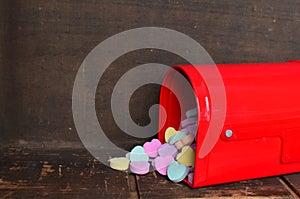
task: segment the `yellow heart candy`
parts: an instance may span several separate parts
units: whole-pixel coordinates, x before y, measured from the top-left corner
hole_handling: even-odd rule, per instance
[[[195,151],[190,146],[186,146],[184,147],[183,147],[181,152],[178,155],[177,153],[176,159],[178,162],[187,166],[192,166],[194,165],[195,157]]]
[[[165,132],[165,141],[168,142],[170,138],[178,133],[173,127],[168,127]]]
[[[109,160],[110,164],[110,167],[116,170],[118,170],[122,171],[127,170],[129,166],[129,161],[130,163],[129,159],[128,159],[124,157],[115,157],[117,158],[113,158]]]

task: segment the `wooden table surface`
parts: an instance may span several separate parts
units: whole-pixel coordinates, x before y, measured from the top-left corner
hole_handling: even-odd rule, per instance
[[[1,150],[0,191],[0,198],[214,198],[218,197],[223,198],[298,198],[300,191],[300,175],[298,174],[245,181],[221,185],[192,189],[183,183],[174,183],[168,180],[166,176],[162,176],[156,172],[152,172],[142,176],[139,176],[125,172],[115,171],[100,163],[95,159],[85,150],[64,150],[60,151],[50,150],[27,150],[15,148],[9,148],[5,150]]]
[[[300,174],[253,180],[202,188],[192,190],[182,183],[174,184],[155,172],[144,176],[138,176],[112,170],[96,161],[84,148],[77,134],[72,115],[72,91],[76,74],[83,60],[93,48],[110,36],[129,29],[148,26],[163,27],[179,31],[193,38],[205,48],[216,63],[280,62],[292,59],[300,59],[300,0],[252,0],[220,0],[170,0],[166,1],[130,0],[44,0],[13,1],[5,0],[0,2],[0,157],[0,198],[7,198],[63,198],[172,198],[227,197],[296,198],[300,196]],[[134,138],[121,131],[115,123],[110,108],[110,96],[115,84],[124,73],[138,65],[152,62],[165,64],[169,66],[186,63],[182,58],[168,52],[152,49],[146,49],[129,53],[116,59],[105,72],[99,83],[96,95],[96,108],[98,120],[112,142],[121,147],[128,150],[137,144],[143,143],[146,139]],[[135,122],[141,125],[149,124],[148,110],[150,106],[158,102],[159,86],[149,85],[138,90],[132,97],[130,103],[130,112]]]

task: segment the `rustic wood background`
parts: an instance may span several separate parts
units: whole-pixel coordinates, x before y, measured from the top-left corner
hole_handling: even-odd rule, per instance
[[[165,27],[182,32],[198,41],[209,53],[216,63],[276,62],[300,58],[300,0],[276,0],[255,1],[223,0],[170,0],[166,1],[128,0],[73,0],[49,0],[43,1],[35,0],[19,1],[0,1],[0,106],[0,143],[2,147],[0,189],[5,190],[4,195],[25,194],[24,196],[45,196],[58,190],[62,193],[83,194],[83,196],[91,189],[87,186],[94,186],[93,193],[100,196],[147,197],[156,197],[158,193],[152,190],[162,187],[172,190],[166,196],[172,197],[178,191],[178,197],[207,196],[245,196],[249,195],[260,196],[289,197],[299,193],[300,184],[299,176],[266,179],[206,189],[199,196],[200,190],[187,193],[185,185],[175,185],[158,176],[136,177],[122,173],[115,176],[118,182],[128,184],[120,193],[113,192],[115,179],[111,179],[113,171],[106,171],[101,175],[86,165],[95,165],[90,162],[92,158],[84,152],[62,153],[64,157],[80,155],[79,161],[72,159],[57,159],[59,153],[51,153],[63,149],[85,151],[77,135],[73,120],[71,106],[72,89],[77,71],[82,61],[95,46],[110,36],[128,29],[149,26]],[[120,146],[129,149],[134,145],[145,141],[125,135],[114,123],[110,109],[110,95],[114,85],[123,73],[140,64],[154,62],[170,65],[185,63],[183,59],[167,52],[147,49],[129,53],[117,59],[109,68],[99,83],[96,99],[97,116],[111,140]],[[149,122],[148,109],[151,105],[158,102],[159,86],[148,85],[138,90],[131,99],[131,113],[136,122],[143,125]],[[88,172],[95,172],[107,180],[97,185],[97,177],[91,177],[90,181],[85,178],[86,174],[73,165],[83,161],[81,168]],[[20,176],[26,170],[29,174],[36,173],[36,177]],[[97,189],[96,185],[106,187],[103,193]],[[66,174],[62,179],[59,170],[60,166]],[[152,184],[153,180],[159,180],[160,184]],[[43,178],[44,172],[52,174]],[[31,192],[26,191],[31,182]],[[121,140],[116,138],[121,135],[125,138]],[[100,170],[104,166],[96,165]],[[47,191],[38,191],[47,187]],[[14,194],[10,190],[19,190]],[[87,187],[81,187],[85,182]],[[55,170],[55,175],[50,171]]]
[[[240,1],[236,0],[226,1],[124,1],[65,0],[59,1],[45,1],[32,0],[28,1],[3,1],[1,8],[1,62],[1,97],[1,144],[9,143],[40,147],[64,146],[75,147],[80,143],[73,122],[71,107],[71,95],[76,73],[83,60],[96,45],[110,36],[128,29],[147,26],[154,26],[170,28],[184,33],[198,41],[210,54],[216,63],[273,62],[299,58],[300,40],[300,2],[292,0],[286,1]],[[113,136],[122,133],[113,122],[110,110],[110,94],[115,83],[123,73],[141,63],[156,62],[172,65],[181,63],[185,61],[171,54],[159,51],[141,50],[122,56],[113,63],[100,81],[97,96],[97,112],[101,123]],[[146,86],[133,96],[132,102],[136,105],[130,110],[138,123],[147,123],[148,117],[147,107],[158,101],[159,86]]]

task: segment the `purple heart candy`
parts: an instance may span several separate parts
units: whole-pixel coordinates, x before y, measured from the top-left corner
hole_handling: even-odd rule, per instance
[[[188,175],[188,179],[189,183],[193,184],[193,181],[194,173],[189,173]]]
[[[179,131],[183,132],[187,133],[185,134],[189,133],[188,128],[183,128]]]
[[[174,157],[172,156],[168,156],[164,157],[159,157],[155,158],[154,162],[154,166],[155,168],[160,174],[165,175],[167,174],[167,168],[170,163],[174,161]]]
[[[188,118],[182,121],[181,122],[181,127],[184,128],[185,128],[190,125],[198,123],[197,122],[197,118],[193,117],[189,118]]]
[[[198,128],[197,124],[193,124],[195,125],[191,125],[185,128],[189,131],[187,132],[194,137],[196,137],[198,129]]]
[[[178,152],[175,146],[173,145],[171,145],[167,143],[166,143],[162,145],[158,148],[158,152],[159,156],[165,157],[167,156],[171,156],[175,157],[176,156]]]

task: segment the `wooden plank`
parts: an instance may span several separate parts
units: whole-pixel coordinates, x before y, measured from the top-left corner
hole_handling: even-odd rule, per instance
[[[288,184],[293,191],[300,197],[300,173],[296,173],[296,174],[287,175],[283,176],[284,181]]]
[[[7,197],[12,198],[39,198],[43,197],[58,198],[119,198],[138,198],[134,176],[124,172],[115,171],[98,162],[84,150],[62,151],[26,151],[12,148],[6,151],[1,150],[0,164],[0,197],[3,198]]]
[[[21,196],[25,198],[42,197],[49,197],[80,198],[84,197],[95,198],[157,198],[161,197],[174,198],[225,197],[234,197],[241,198],[258,197],[262,198],[266,197],[277,198],[290,198],[294,195],[280,183],[277,178],[270,178],[259,180],[243,181],[241,182],[195,189],[191,189],[183,183],[172,183],[167,178],[153,172],[144,176],[136,176],[123,172],[115,171],[103,165],[97,161],[87,152],[79,149],[75,150],[30,150],[15,148],[1,149],[0,163],[0,198],[16,198]]]
[[[277,178],[269,178],[253,180],[239,182],[202,188],[192,189],[183,183],[175,183],[171,182],[165,177],[154,172],[150,175],[142,176],[137,176],[138,187],[140,194],[141,198],[203,198],[215,198],[220,197],[229,198],[233,197],[238,198],[249,198],[253,197],[257,198],[293,198],[294,194],[289,191]]]

